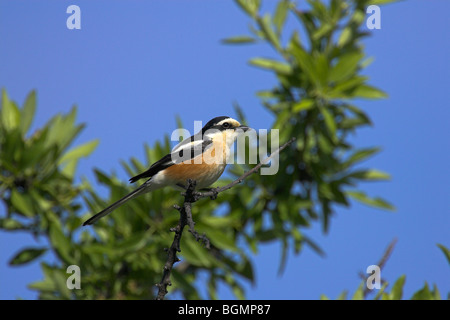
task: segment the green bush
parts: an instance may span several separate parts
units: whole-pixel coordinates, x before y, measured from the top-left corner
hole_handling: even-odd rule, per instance
[[[377,99],[385,97],[385,93],[369,84],[362,72],[372,60],[365,55],[361,41],[368,34],[361,29],[365,19],[365,8],[376,1],[360,0],[308,1],[308,10],[299,10],[292,1],[279,1],[273,13],[262,13],[259,0],[237,0],[238,4],[251,22],[250,35],[238,36],[222,40],[228,44],[265,43],[273,48],[277,58],[254,57],[248,63],[276,75],[275,87],[257,92],[263,106],[273,114],[273,129],[280,129],[280,143],[294,137],[296,141],[280,154],[280,168],[276,175],[253,175],[238,186],[220,194],[216,200],[202,200],[194,204],[193,213],[197,231],[206,234],[213,246],[209,251],[186,232],[182,239],[180,261],[173,271],[168,297],[175,293],[187,299],[216,298],[219,282],[231,288],[237,298],[245,298],[242,281],[255,282],[252,262],[243,250],[247,248],[256,253],[261,244],[276,241],[282,244],[279,266],[283,270],[290,250],[298,254],[306,244],[321,254],[321,249],[302,231],[318,220],[326,233],[330,228],[330,219],[337,206],[349,206],[352,199],[377,208],[393,210],[393,206],[384,199],[367,195],[359,187],[360,182],[388,180],[389,174],[375,169],[361,169],[358,164],[380,151],[379,147],[355,148],[348,138],[361,127],[372,125],[369,116],[354,103],[356,99]],[[36,107],[36,93],[31,91],[21,109],[2,91],[0,119],[0,195],[8,211],[0,219],[0,229],[8,231],[23,231],[48,240],[46,245],[25,248],[10,260],[10,264],[16,266],[31,262],[52,250],[57,260],[51,263],[41,257],[44,279],[30,284],[30,288],[39,291],[39,299],[151,299],[155,297],[155,284],[160,281],[166,257],[164,249],[170,246],[174,235],[168,230],[177,224],[180,215],[172,206],[183,202],[179,192],[168,189],[159,190],[139,197],[89,228],[82,228],[81,224],[86,218],[132,190],[129,184],[104,171],[94,170],[97,182],[108,189],[109,196],[103,199],[87,181],[75,182],[77,162],[92,153],[98,143],[97,139],[72,148],[72,143],[84,126],[76,123],[76,108],[66,115],[56,115],[42,128],[29,132]],[[146,158],[144,163],[134,158],[122,164],[130,176],[136,175],[170,151],[170,142],[167,134],[165,139],[151,147],[145,146]],[[82,290],[69,290],[66,285],[68,265],[77,265],[81,267]],[[386,291],[386,283],[375,299],[401,299],[404,275],[394,285],[390,293]],[[412,297],[421,299],[440,298],[437,288],[431,289],[426,285]],[[254,165],[233,165],[229,170],[231,178],[239,176]],[[286,19],[295,19],[297,29],[285,30]],[[363,283],[352,298],[365,298]],[[243,124],[247,122],[243,110],[237,106],[236,111]],[[206,295],[200,294],[199,285],[208,287]],[[207,284],[197,282],[200,273]],[[338,298],[347,298],[345,292]],[[448,250],[442,247],[448,258]]]

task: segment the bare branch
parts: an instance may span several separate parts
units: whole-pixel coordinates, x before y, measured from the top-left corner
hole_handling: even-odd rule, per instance
[[[168,257],[163,270],[163,275],[160,283],[156,284],[158,288],[158,292],[156,300],[162,300],[168,292],[166,287],[171,286],[170,276],[174,264],[181,260],[177,257],[177,253],[181,251],[180,246],[181,239],[184,228],[187,224],[189,227],[189,231],[193,234],[197,241],[202,241],[209,250],[210,246],[210,240],[204,235],[200,236],[196,230],[195,232],[195,223],[192,217],[191,207],[193,202],[197,201],[195,190],[196,182],[189,179],[187,183],[186,191],[183,195],[185,199],[182,207],[174,204],[174,208],[180,212],[180,217],[178,225],[174,228],[169,229],[175,233],[174,239],[170,248],[166,249]]]
[[[377,265],[380,269],[380,271],[383,269],[389,258],[390,257],[397,242],[397,238],[394,238],[390,243],[386,249],[381,259],[380,260]],[[368,287],[366,287],[363,293],[364,298],[368,297],[367,296],[371,291]],[[366,276],[364,273],[360,272],[359,274],[363,281],[366,281]],[[382,278],[381,280],[382,284],[384,281]]]

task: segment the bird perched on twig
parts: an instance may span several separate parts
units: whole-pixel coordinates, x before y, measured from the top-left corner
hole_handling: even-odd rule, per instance
[[[225,169],[230,154],[230,150],[238,135],[248,130],[250,128],[242,125],[236,120],[226,116],[220,116],[211,120],[204,126],[200,132],[184,140],[173,149],[171,153],[166,155],[156,162],[146,171],[130,179],[130,183],[146,178],[148,180],[136,189],[124,197],[93,216],[82,224],[83,226],[93,224],[101,218],[107,215],[128,201],[140,195],[168,186],[184,186],[188,179],[195,180],[197,188],[201,189],[209,186],[213,183],[221,176]]]

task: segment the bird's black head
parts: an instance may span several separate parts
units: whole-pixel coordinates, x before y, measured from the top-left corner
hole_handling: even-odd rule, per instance
[[[222,121],[226,119],[229,119],[234,120],[230,117],[226,116],[218,116],[220,117],[216,117],[207,122],[205,126],[202,129],[202,133],[204,133],[208,130],[210,129],[217,128],[218,124],[222,122]]]
[[[240,124],[239,121],[227,116],[222,116],[211,119],[202,129],[202,135],[209,132],[211,133],[219,131],[219,132],[226,131],[230,133],[232,132],[236,132],[238,129],[245,132],[250,128],[248,127]],[[206,134],[209,135],[211,134]]]

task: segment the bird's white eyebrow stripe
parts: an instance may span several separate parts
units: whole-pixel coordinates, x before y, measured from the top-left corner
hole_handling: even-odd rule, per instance
[[[228,122],[234,126],[239,126],[240,124],[239,122],[234,119],[230,118],[226,118],[228,119],[225,119],[217,123],[216,125],[219,126],[226,122]]]

